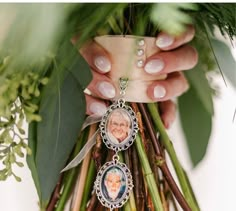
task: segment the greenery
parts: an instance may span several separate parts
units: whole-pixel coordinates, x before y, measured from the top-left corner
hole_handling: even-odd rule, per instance
[[[12,170],[13,165],[24,166],[17,159],[27,153],[27,161],[32,174],[39,197],[41,210],[45,210],[51,201],[51,196],[59,178],[61,169],[65,166],[76,143],[83,123],[86,117],[85,112],[86,103],[83,91],[92,79],[90,68],[77,50],[86,41],[96,36],[107,34],[130,34],[144,36],[156,36],[161,30],[174,35],[179,35],[185,30],[186,24],[194,24],[196,31],[196,35],[192,43],[199,52],[199,61],[196,67],[185,73],[190,85],[190,90],[178,99],[182,127],[185,135],[193,165],[197,165],[204,157],[207,148],[212,126],[212,117],[214,113],[213,96],[215,92],[207,76],[210,71],[218,71],[230,79],[235,87],[235,63],[226,45],[215,37],[215,29],[219,28],[223,36],[233,40],[236,34],[236,21],[235,16],[236,4],[212,3],[174,3],[170,4],[164,3],[122,3],[116,4],[112,3],[34,4],[27,4],[1,4],[0,13],[0,22],[4,29],[0,37],[0,159],[3,167],[0,171],[0,180],[5,180],[12,175],[20,182],[20,178]],[[185,173],[178,161],[167,136],[158,119],[158,112],[153,120],[156,130],[160,131],[165,148],[173,160],[184,194],[192,210],[199,210],[198,206],[190,189]],[[137,148],[144,171],[148,171],[149,165],[141,144],[137,140]],[[68,193],[76,173],[75,169],[66,179],[71,182],[66,185]],[[153,187],[153,192],[157,192],[154,179],[151,175],[147,182],[149,187]],[[71,43],[71,38],[79,34],[80,36],[75,47]],[[29,125],[28,137],[23,128],[25,119]],[[158,197],[154,203],[156,210],[161,206]],[[65,195],[59,207],[63,207],[68,195]],[[153,105],[149,105],[150,112],[157,112],[152,110]],[[75,148],[80,149],[81,145]]]

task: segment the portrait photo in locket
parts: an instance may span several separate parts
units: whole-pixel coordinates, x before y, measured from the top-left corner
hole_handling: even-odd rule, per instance
[[[111,142],[115,144],[121,144],[127,142],[131,134],[132,130],[132,122],[129,114],[124,109],[120,109],[118,108],[111,112],[109,116],[108,115],[107,128],[106,126],[107,130],[108,137]]]
[[[118,155],[114,155],[113,160],[106,163],[101,167],[97,175],[96,180],[94,184],[94,188],[97,196],[102,205],[108,208],[113,209],[121,207],[126,203],[129,198],[130,193],[133,188],[133,181],[131,173],[128,167],[123,163],[118,161],[119,157]]]
[[[102,179],[102,185],[101,183],[102,189],[102,193],[105,199],[111,202],[113,202],[121,199],[126,191],[126,177],[122,170],[117,166],[113,166],[109,168],[104,172],[104,175]]]

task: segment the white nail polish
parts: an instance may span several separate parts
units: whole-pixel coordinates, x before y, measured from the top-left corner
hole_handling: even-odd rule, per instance
[[[110,71],[111,67],[111,63],[110,62],[106,57],[102,56],[99,56],[95,58],[94,61],[95,66],[102,72],[106,73],[106,72]]]
[[[104,115],[106,111],[107,108],[106,107],[104,104],[96,102],[94,102],[90,104],[89,108],[91,113],[96,114],[100,116]]]
[[[162,98],[166,95],[166,91],[164,87],[162,86],[157,85],[154,89],[154,97],[157,98]]]
[[[154,59],[156,60],[152,60],[147,63],[144,68],[144,69],[146,72],[151,74],[160,72],[164,67],[164,63],[163,61],[159,59]]]
[[[116,93],[115,89],[111,83],[107,82],[100,82],[98,85],[98,89],[99,91],[104,97],[109,98],[114,98]]]
[[[172,43],[173,45],[174,39],[172,36],[166,35],[161,35],[157,38],[156,42],[156,46],[160,48],[164,48],[170,46]]]
[[[85,88],[84,91],[84,93],[88,95],[92,95],[92,92],[87,88]]]

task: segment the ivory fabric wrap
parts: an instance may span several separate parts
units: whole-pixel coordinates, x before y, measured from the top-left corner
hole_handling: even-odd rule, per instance
[[[124,77],[128,77],[129,79],[128,86],[126,90],[125,100],[131,102],[151,102],[146,93],[147,86],[151,84],[155,80],[161,80],[166,78],[166,75],[164,74],[156,76],[146,73],[143,67],[138,67],[136,62],[141,61],[145,64],[147,58],[160,51],[160,50],[155,44],[156,38],[152,37],[142,37],[126,35],[127,36],[108,35],[103,36],[98,36],[93,39],[101,46],[110,54],[111,58],[112,66],[112,70],[108,73],[108,77],[112,80],[116,86],[117,91],[119,94],[119,78]],[[137,51],[140,49],[144,50],[141,56],[137,55]],[[139,45],[139,40],[143,40],[144,45]]]

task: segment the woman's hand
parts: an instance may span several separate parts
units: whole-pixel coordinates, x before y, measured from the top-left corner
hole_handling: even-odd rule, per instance
[[[126,98],[130,101],[137,101],[137,90],[138,92],[138,102],[154,102],[159,101],[163,120],[166,127],[169,127],[175,117],[175,106],[171,99],[184,93],[188,88],[188,83],[181,71],[193,68],[196,65],[198,58],[196,50],[192,47],[185,44],[194,38],[195,31],[193,27],[189,26],[186,32],[179,37],[172,37],[164,33],[159,34],[156,40],[156,47],[159,51],[147,58],[143,66],[141,74],[139,76],[138,80],[132,82],[138,86],[131,86],[130,90],[126,94]],[[111,58],[110,54],[94,41],[90,41],[80,49],[80,52],[90,66],[93,74],[93,79],[88,86],[85,92],[86,93],[87,109],[87,114],[97,113],[101,115],[105,113],[106,109],[106,103],[101,99],[114,99],[119,97],[119,91],[111,76],[113,71],[112,60],[115,58]],[[162,75],[166,76],[165,80],[158,80]]]

